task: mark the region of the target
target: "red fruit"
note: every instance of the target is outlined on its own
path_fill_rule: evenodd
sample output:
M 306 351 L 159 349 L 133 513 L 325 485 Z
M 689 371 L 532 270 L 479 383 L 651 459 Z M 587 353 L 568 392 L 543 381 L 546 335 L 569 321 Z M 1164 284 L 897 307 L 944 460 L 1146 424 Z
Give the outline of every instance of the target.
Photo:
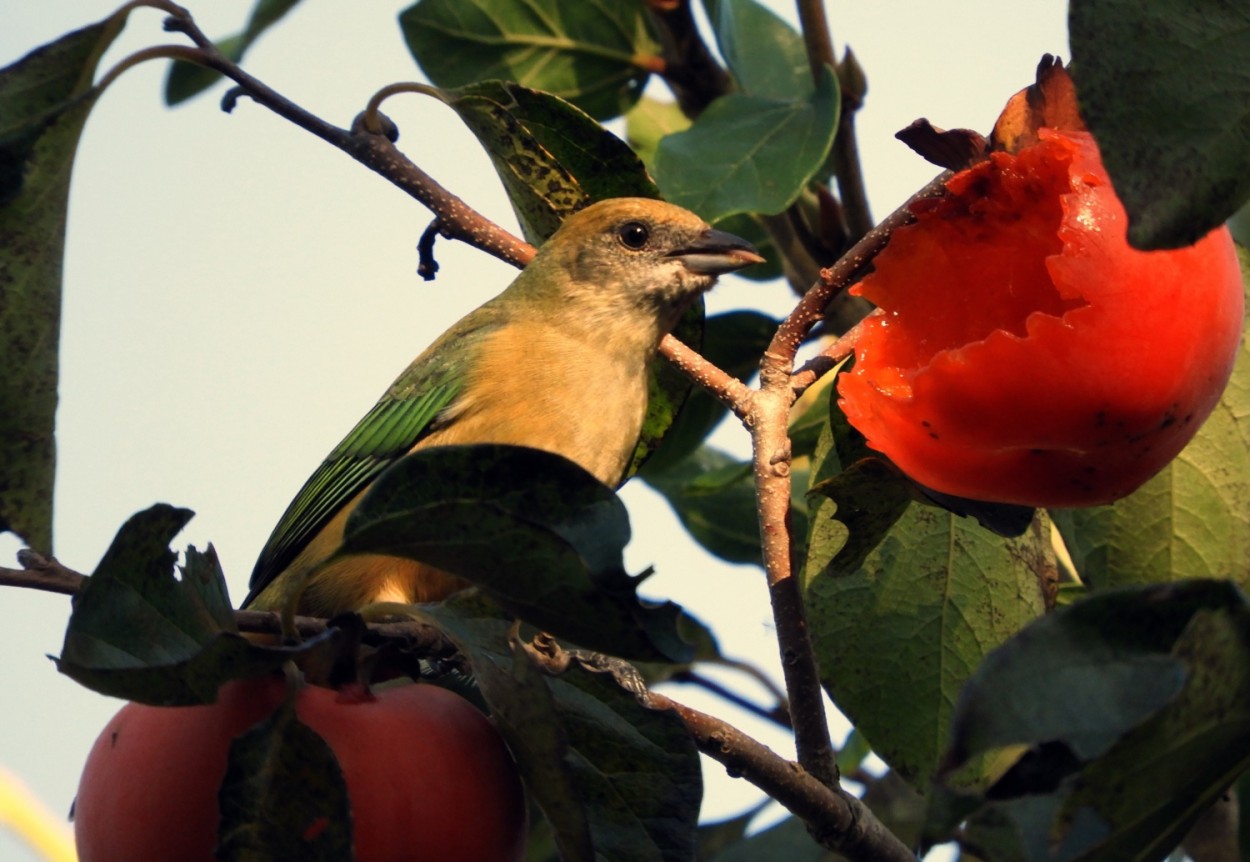
M 430 684 L 380 690 L 372 700 L 338 698 L 333 690 L 308 686 L 300 691 L 295 708 L 300 719 L 323 737 L 335 753 L 349 791 L 357 862 L 392 860 L 518 860 L 524 857 L 527 819 L 525 800 L 516 769 L 496 730 L 478 710 L 457 695 Z M 212 706 L 154 707 L 129 703 L 110 721 L 92 748 L 81 779 L 75 806 L 74 827 L 80 862 L 211 862 L 219 820 L 217 797 L 231 740 L 270 713 L 284 698 L 284 682 L 276 677 L 228 683 Z
M 856 290 L 879 307 L 862 323 L 854 369 L 839 379 L 840 403 L 852 425 L 914 480 L 940 492 L 974 499 L 1037 506 L 1086 506 L 1107 503 L 1130 493 L 1166 465 L 1184 447 L 1216 405 L 1231 372 L 1242 331 L 1244 289 L 1228 230 L 1220 227 L 1191 247 L 1145 253 L 1127 246 L 1125 211 L 1112 188 L 1091 135 L 1043 128 L 1038 142 L 1013 154 L 1001 152 L 950 179 L 946 196 L 915 205 L 916 222 L 897 231 Z

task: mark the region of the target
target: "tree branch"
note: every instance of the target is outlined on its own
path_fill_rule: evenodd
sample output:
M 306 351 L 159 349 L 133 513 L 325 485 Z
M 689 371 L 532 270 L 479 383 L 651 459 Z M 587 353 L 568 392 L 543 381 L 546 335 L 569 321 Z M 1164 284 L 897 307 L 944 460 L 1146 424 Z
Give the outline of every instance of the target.
M 687 117 L 697 117 L 714 100 L 732 90 L 732 81 L 727 71 L 717 63 L 700 34 L 690 8 L 690 0 L 647 0 L 646 5 L 661 40 L 664 65 L 663 77 L 676 98 L 679 106 Z
M 866 234 L 873 225 L 862 174 L 855 131 L 855 114 L 862 105 L 866 87 L 862 71 L 849 49 L 842 64 L 837 63 L 826 13 L 824 0 L 797 0 L 797 10 L 809 64 L 814 81 L 819 84 L 825 65 L 837 71 L 842 100 L 838 131 L 833 144 L 834 166 L 843 211 L 850 237 L 855 240 Z
M 799 762 L 814 776 L 831 786 L 837 782 L 837 772 L 826 720 L 819 672 L 806 620 L 800 586 L 795 578 L 791 529 L 790 443 L 787 432 L 790 409 L 799 392 L 832 366 L 831 357 L 803 366 L 796 380 L 792 374 L 795 355 L 808 330 L 820 320 L 831 299 L 848 286 L 887 242 L 893 230 L 913 220 L 911 205 L 919 199 L 941 193 L 947 173 L 936 178 L 858 242 L 811 287 L 780 326 L 762 360 L 759 390 L 754 397 L 748 425 L 752 435 L 757 496 L 763 554 L 794 725 Z
M 752 410 L 755 392 L 748 386 L 721 369 L 671 334 L 667 334 L 661 339 L 658 353 L 728 407 L 735 415 L 744 420 Z
M 186 34 L 203 53 L 203 64 L 233 81 L 254 101 L 341 150 L 409 194 L 433 212 L 438 219 L 445 237 L 461 240 L 520 268 L 534 256 L 534 248 L 478 213 L 460 198 L 439 184 L 396 148 L 383 129 L 369 131 L 362 122 L 354 123 L 351 131 L 336 127 L 287 99 L 240 68 L 220 51 L 198 27 L 188 12 L 177 8 L 166 21 L 166 28 Z M 236 94 L 228 94 L 222 106 L 232 108 Z
M 654 692 L 649 692 L 645 699 L 652 708 L 674 710 L 691 733 L 701 751 L 724 765 L 732 775 L 740 775 L 778 801 L 806 823 L 814 840 L 825 847 L 853 859 L 877 862 L 915 862 L 915 854 L 890 833 L 861 801 L 839 788 L 830 788 L 798 765 L 785 759 L 727 723 Z
M 79 592 L 86 580 L 86 576 L 65 567 L 53 558 L 46 558 L 28 548 L 18 552 L 18 560 L 23 569 L 15 569 L 0 567 L 0 586 L 13 586 L 44 591 L 73 596 Z

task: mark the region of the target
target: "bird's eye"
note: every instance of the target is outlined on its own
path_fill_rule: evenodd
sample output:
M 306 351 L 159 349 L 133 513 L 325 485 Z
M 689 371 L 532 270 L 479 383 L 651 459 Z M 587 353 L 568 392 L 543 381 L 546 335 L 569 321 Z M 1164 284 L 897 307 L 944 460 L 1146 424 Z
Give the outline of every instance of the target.
M 621 226 L 618 230 L 618 236 L 623 245 L 630 249 L 639 250 L 645 246 L 650 236 L 650 231 L 645 224 L 638 222 L 630 222 Z

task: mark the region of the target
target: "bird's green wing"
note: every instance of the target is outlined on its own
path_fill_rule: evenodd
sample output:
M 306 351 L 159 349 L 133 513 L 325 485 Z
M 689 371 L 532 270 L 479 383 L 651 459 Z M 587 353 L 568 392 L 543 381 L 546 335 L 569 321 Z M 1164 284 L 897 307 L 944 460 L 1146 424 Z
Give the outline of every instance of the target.
M 459 388 L 459 379 L 447 374 L 443 379 L 407 397 L 395 397 L 390 393 L 375 405 L 323 462 L 303 486 L 278 523 L 260 555 L 252 574 L 246 606 L 290 564 L 314 535 L 348 502 L 397 459 L 405 454 L 428 431 L 433 420 L 454 398 Z

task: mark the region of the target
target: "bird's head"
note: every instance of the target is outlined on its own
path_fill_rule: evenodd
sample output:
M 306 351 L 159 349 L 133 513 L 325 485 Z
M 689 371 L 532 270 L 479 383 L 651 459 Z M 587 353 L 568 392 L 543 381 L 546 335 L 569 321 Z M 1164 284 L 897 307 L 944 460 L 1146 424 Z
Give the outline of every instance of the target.
M 751 244 L 737 236 L 712 228 L 693 212 L 655 199 L 618 198 L 602 201 L 569 216 L 544 245 L 526 270 L 539 276 L 548 289 L 555 288 L 550 296 L 589 318 L 653 319 L 659 326 L 659 336 L 668 331 L 694 299 L 713 285 L 717 277 L 764 260 Z

